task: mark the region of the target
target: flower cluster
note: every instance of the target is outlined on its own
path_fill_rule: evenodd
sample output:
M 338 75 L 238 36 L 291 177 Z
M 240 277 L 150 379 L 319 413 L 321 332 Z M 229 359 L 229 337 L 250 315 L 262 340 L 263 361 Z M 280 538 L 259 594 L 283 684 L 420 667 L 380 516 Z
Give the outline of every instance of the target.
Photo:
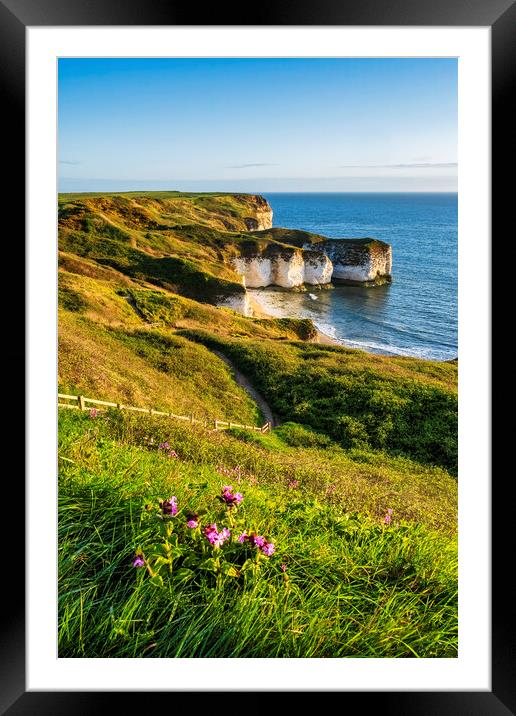
M 249 535 L 244 531 L 237 539 L 239 542 L 243 543 L 247 542 L 253 546 L 257 547 L 261 552 L 267 556 L 271 556 L 275 551 L 275 547 L 273 543 L 266 540 L 263 536 L 253 533 Z
M 95 408 L 91 408 L 89 412 L 89 417 L 92 418 L 96 418 L 98 415 L 98 410 Z
M 176 515 L 178 511 L 177 503 L 177 499 L 174 495 L 168 499 L 160 502 L 160 507 L 164 516 L 172 516 Z
M 230 507 L 239 505 L 243 500 L 243 496 L 241 493 L 237 492 L 233 494 L 231 485 L 222 487 L 222 492 L 218 499 L 228 506 Z
M 297 480 L 291 480 L 288 484 L 288 488 L 291 489 L 295 489 L 299 488 L 300 483 L 299 480 L 295 479 Z
M 231 534 L 228 528 L 224 528 L 220 531 L 218 531 L 216 523 L 212 523 L 214 524 L 209 525 L 204 528 L 204 533 L 209 542 L 216 548 L 221 547 L 224 543 L 229 538 Z
M 159 510 L 157 516 L 161 521 L 160 532 L 165 539 L 164 544 L 153 545 L 146 554 L 139 547 L 132 557 L 132 568 L 146 568 L 153 585 L 163 586 L 165 578 L 177 576 L 181 580 L 194 579 L 196 568 L 214 572 L 218 589 L 227 577 L 238 578 L 245 572 L 255 576 L 259 572 L 262 556 L 271 557 L 275 552 L 275 545 L 264 537 L 253 531 L 244 531 L 238 536 L 243 526 L 236 527 L 240 519 L 222 509 L 228 519 L 232 531 L 226 526 L 219 528 L 216 522 L 203 522 L 201 516 L 206 510 L 193 511 L 183 508 L 179 509 L 177 496 L 173 496 L 159 501 Z M 231 485 L 225 485 L 218 499 L 231 508 L 241 503 L 244 496 L 237 492 L 233 494 Z M 228 542 L 228 548 L 223 551 L 217 551 L 207 560 L 208 543 L 215 550 L 219 550 Z M 240 549 L 237 543 L 256 549 L 254 557 L 249 554 L 249 549 Z M 148 504 L 143 507 L 148 511 L 153 509 L 153 505 Z M 168 447 L 160 445 L 162 450 Z M 172 567 L 176 563 L 179 569 Z
M 393 510 L 392 508 L 388 508 L 386 514 L 384 518 L 384 524 L 388 525 L 390 524 L 392 519 Z

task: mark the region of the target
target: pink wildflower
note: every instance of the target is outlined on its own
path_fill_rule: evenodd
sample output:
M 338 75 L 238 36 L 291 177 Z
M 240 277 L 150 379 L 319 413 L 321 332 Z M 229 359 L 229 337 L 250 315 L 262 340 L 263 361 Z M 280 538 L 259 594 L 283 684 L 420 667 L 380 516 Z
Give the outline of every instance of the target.
M 174 495 L 167 500 L 160 502 L 160 506 L 164 515 L 172 516 L 176 515 L 178 511 L 177 503 L 177 499 Z
M 288 488 L 291 489 L 297 489 L 299 486 L 299 480 L 293 480 L 288 483 Z
M 98 414 L 98 410 L 96 408 L 92 408 L 89 412 L 89 417 L 92 418 L 96 418 Z
M 388 525 L 390 524 L 392 519 L 393 509 L 388 507 L 387 512 L 384 518 L 384 524 Z
M 132 563 L 133 567 L 138 567 L 136 568 L 143 567 L 145 564 L 143 557 L 141 555 L 137 555 Z
M 274 543 L 266 542 L 265 543 L 261 548 L 262 553 L 266 555 L 266 556 L 270 556 L 274 553 L 275 549 Z
M 281 570 L 284 572 L 286 572 L 287 567 L 286 563 L 282 563 L 281 566 Z
M 210 543 L 216 548 L 221 547 L 224 543 L 230 536 L 230 532 L 227 528 L 223 528 L 219 533 L 216 523 L 213 523 L 205 528 L 204 533 Z
M 218 499 L 223 502 L 230 507 L 235 505 L 239 505 L 244 499 L 242 493 L 238 493 L 232 494 L 232 485 L 227 485 L 222 488 L 222 492 Z
M 192 519 L 191 519 L 187 521 L 187 527 L 194 529 L 198 527 L 198 523 L 196 520 Z
M 170 450 L 168 453 L 168 457 L 177 458 L 178 456 L 177 452 L 174 450 Z
M 238 536 L 237 541 L 241 543 L 244 543 L 247 537 L 247 534 L 245 530 L 241 535 Z

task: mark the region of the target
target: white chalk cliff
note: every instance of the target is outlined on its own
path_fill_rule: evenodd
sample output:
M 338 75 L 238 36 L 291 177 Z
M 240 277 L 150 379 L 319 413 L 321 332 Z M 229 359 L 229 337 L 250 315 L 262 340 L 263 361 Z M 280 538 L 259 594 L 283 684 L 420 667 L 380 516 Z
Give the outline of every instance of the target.
M 249 288 L 255 288 L 273 285 L 286 288 L 298 287 L 304 284 L 317 285 L 326 284 L 331 281 L 332 273 L 332 262 L 326 255 L 315 251 L 306 251 L 286 248 L 267 255 L 261 255 L 238 257 L 233 260 L 234 269 L 243 277 L 244 285 Z
M 253 315 L 253 313 L 248 293 L 246 292 L 241 292 L 222 298 L 217 301 L 217 306 L 221 307 L 230 308 L 243 315 L 249 317 Z
M 333 264 L 329 257 L 323 253 L 307 249 L 304 253 L 304 283 L 312 285 L 321 285 L 330 283 L 331 281 L 334 269 Z
M 310 248 L 323 252 L 332 261 L 333 267 L 332 278 L 359 284 L 367 284 L 391 280 L 392 264 L 392 249 L 390 245 L 384 242 L 367 239 L 344 240 L 336 239 L 328 239 L 315 244 L 310 244 Z
M 265 198 L 258 196 L 242 196 L 242 201 L 249 205 L 249 214 L 244 220 L 248 231 L 264 231 L 264 235 L 240 245 L 240 255 L 231 258 L 232 266 L 241 278 L 244 291 L 232 297 L 223 298 L 219 304 L 230 307 L 245 315 L 252 315 L 252 310 L 244 289 L 274 286 L 290 289 L 305 285 L 320 286 L 329 284 L 334 280 L 361 285 L 373 285 L 391 281 L 392 249 L 387 243 L 369 238 L 359 239 L 330 239 L 300 231 L 280 229 L 272 229 L 272 210 Z

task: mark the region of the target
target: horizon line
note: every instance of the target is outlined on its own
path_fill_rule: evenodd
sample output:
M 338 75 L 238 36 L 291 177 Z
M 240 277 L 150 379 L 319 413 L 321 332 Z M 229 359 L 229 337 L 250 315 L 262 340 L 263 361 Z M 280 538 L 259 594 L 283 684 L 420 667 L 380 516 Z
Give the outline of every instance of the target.
M 149 192 L 191 193 L 234 194 L 255 194 L 259 193 L 276 194 L 458 194 L 458 190 L 408 190 L 404 191 L 394 190 L 375 190 L 365 191 L 361 190 L 331 191 L 297 191 L 287 190 L 280 191 L 276 190 L 270 191 L 266 190 L 257 192 L 232 190 L 206 190 L 202 191 L 162 188 L 143 188 L 139 189 L 123 189 L 119 190 L 95 189 L 76 191 L 58 191 L 57 194 L 76 194 L 99 193 L 126 193 Z

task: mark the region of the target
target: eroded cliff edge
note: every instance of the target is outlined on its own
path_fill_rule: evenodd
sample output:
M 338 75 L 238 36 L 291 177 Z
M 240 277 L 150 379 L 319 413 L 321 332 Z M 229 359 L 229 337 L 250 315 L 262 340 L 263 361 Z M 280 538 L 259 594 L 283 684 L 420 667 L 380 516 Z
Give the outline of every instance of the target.
M 130 279 L 205 303 L 230 307 L 249 316 L 251 311 L 247 288 L 274 286 L 294 290 L 304 286 L 327 286 L 336 281 L 367 285 L 390 281 L 392 256 L 389 244 L 372 239 L 332 239 L 300 230 L 272 227 L 273 211 L 265 197 L 250 194 L 192 193 L 173 191 L 65 194 L 59 196 L 59 262 L 89 276 L 113 274 L 121 284 Z
M 261 241 L 243 242 L 240 247 L 240 253 L 231 260 L 235 270 L 242 278 L 243 284 L 248 288 L 275 286 L 286 288 L 293 288 L 305 285 L 320 286 L 336 281 L 356 285 L 376 285 L 392 281 L 392 250 L 390 244 L 370 238 L 350 239 L 332 239 L 310 235 L 310 240 L 306 240 L 306 232 L 299 232 L 299 236 L 292 236 L 292 232 L 286 237 L 280 234 L 279 238 L 292 242 L 297 241 L 297 245 L 282 244 L 275 238 L 276 230 L 273 229 L 260 237 Z

